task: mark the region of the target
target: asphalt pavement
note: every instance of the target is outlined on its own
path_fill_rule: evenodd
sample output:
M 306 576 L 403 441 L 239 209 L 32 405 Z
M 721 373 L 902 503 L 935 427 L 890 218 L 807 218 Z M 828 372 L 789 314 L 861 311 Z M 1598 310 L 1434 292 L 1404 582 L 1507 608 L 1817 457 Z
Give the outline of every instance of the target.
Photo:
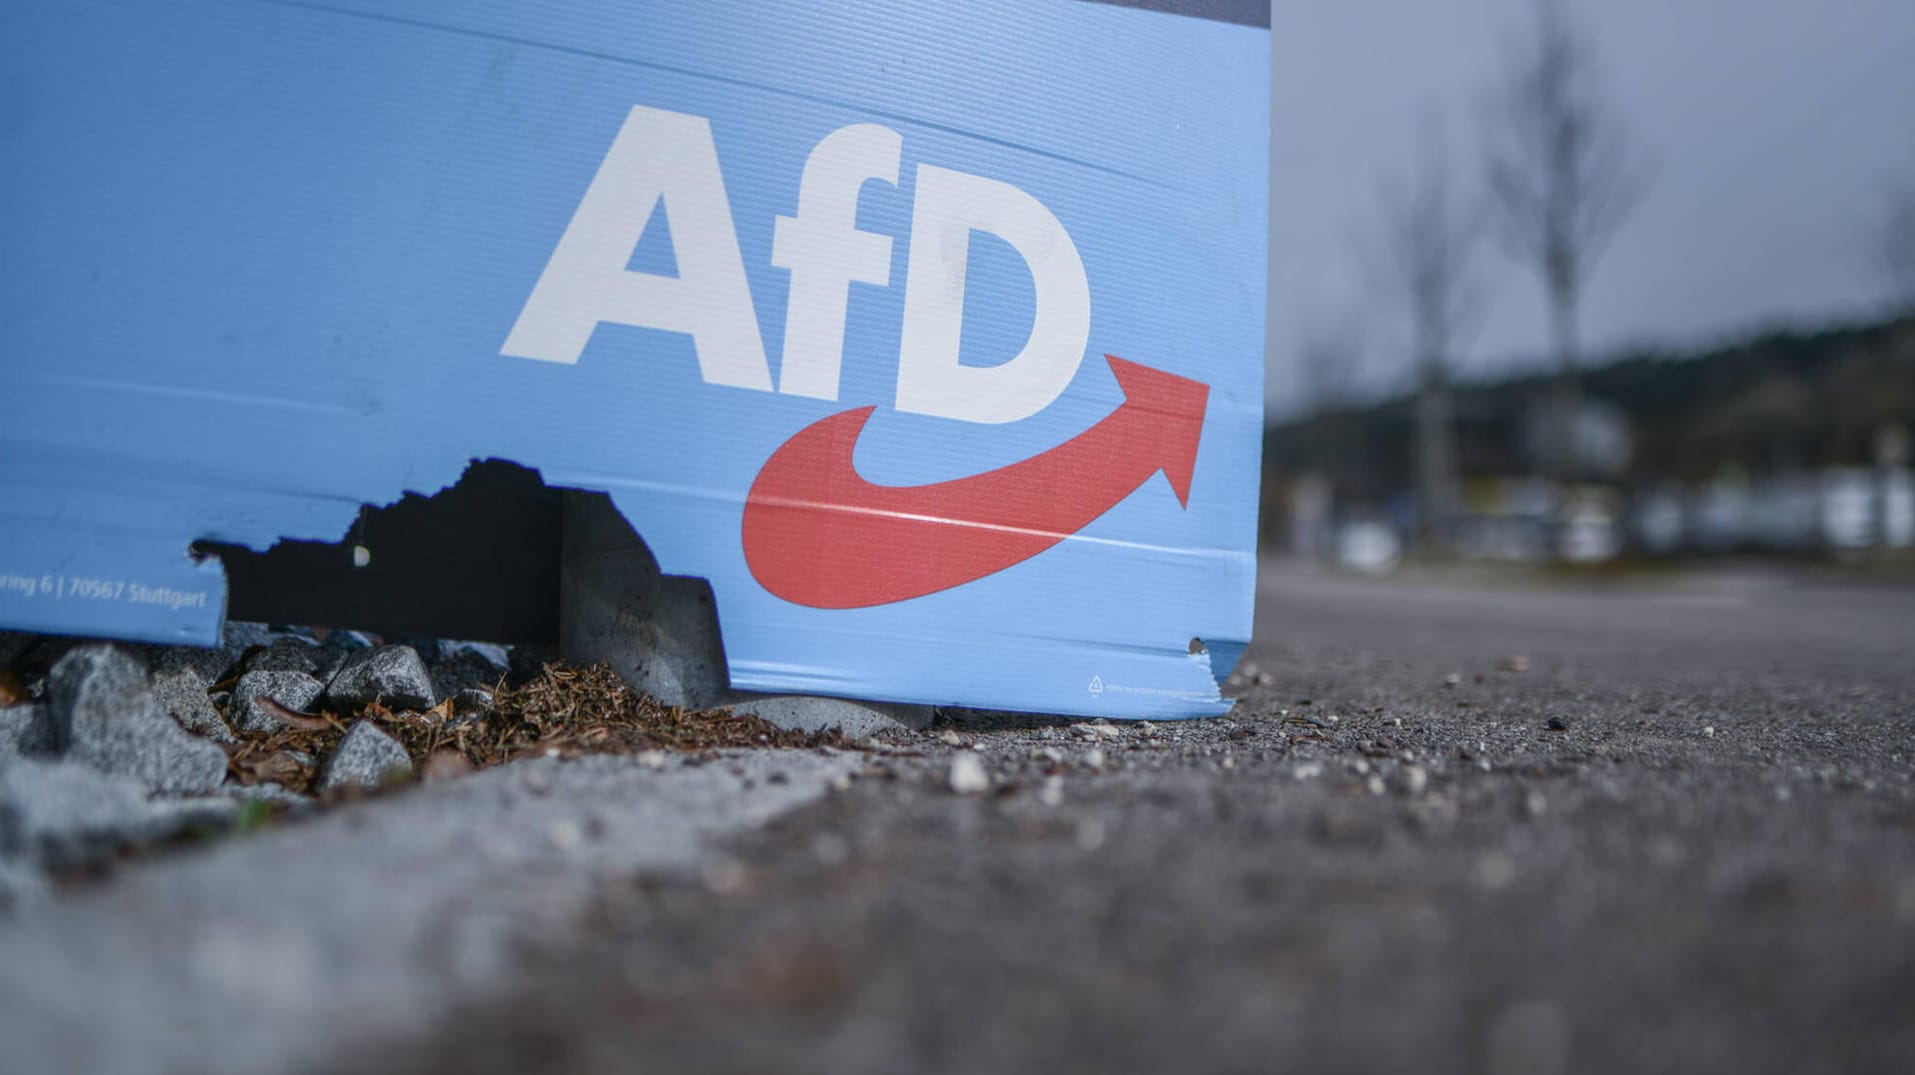
M 889 730 L 858 747 L 527 760 L 140 857 L 0 917 L 0 1071 L 703 1072 L 1907 1072 L 1915 1059 L 1915 586 L 1762 566 L 1591 575 L 1458 571 L 1360 579 L 1271 562 L 1262 571 L 1257 638 L 1230 690 L 1241 702 L 1227 719 L 1148 726 L 947 711 L 927 731 Z
M 1082 727 L 1060 720 L 949 714 L 926 733 L 891 733 L 848 786 L 724 844 L 722 870 L 636 873 L 597 885 L 572 929 L 541 936 L 504 990 L 417 1029 L 341 1046 L 335 1070 L 981 1072 L 1033 1071 L 1842 1072 L 1915 1069 L 1915 589 L 1753 567 L 1593 579 L 1474 574 L 1364 580 L 1266 564 L 1240 705 L 1229 718 L 1181 725 Z

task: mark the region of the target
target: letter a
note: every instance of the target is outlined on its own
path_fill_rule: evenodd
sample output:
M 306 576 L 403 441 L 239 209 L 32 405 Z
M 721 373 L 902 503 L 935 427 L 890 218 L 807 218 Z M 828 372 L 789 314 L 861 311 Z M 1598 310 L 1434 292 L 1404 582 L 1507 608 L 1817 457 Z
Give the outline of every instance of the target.
M 597 325 L 606 322 L 681 332 L 692 336 L 703 379 L 709 383 L 769 391 L 772 385 L 710 127 L 704 118 L 635 105 L 628 116 L 501 350 L 507 356 L 575 364 Z M 661 201 L 668 216 L 678 273 L 677 278 L 629 271 L 626 267 L 652 213 Z

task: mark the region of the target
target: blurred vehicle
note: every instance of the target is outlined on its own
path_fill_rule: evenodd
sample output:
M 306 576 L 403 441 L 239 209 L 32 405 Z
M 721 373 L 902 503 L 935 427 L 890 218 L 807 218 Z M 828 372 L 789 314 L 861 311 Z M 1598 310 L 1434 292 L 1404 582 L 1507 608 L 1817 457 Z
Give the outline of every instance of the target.
M 1401 560 L 1402 542 L 1395 528 L 1381 516 L 1364 512 L 1344 521 L 1337 529 L 1335 544 L 1335 561 L 1345 569 L 1365 574 L 1380 575 L 1393 570 Z

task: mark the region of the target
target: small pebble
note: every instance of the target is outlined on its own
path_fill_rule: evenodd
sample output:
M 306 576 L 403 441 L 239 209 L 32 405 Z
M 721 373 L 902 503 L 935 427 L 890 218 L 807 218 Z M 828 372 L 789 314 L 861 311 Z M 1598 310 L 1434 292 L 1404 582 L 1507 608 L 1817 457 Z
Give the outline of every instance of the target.
M 661 769 L 666 765 L 667 757 L 663 751 L 655 750 L 646 750 L 636 755 L 636 761 L 640 766 L 650 769 Z
M 1063 803 L 1063 781 L 1061 776 L 1053 775 L 1046 778 L 1039 791 L 1039 799 L 1042 804 L 1048 807 L 1057 807 Z
M 1717 732 L 1714 726 L 1706 726 L 1702 729 L 1702 733 L 1705 738 L 1713 738 Z
M 952 747 L 958 747 L 962 745 L 961 737 L 954 731 L 949 729 L 945 729 L 939 733 L 938 738 L 940 742 Z
M 1300 763 L 1293 768 L 1293 778 L 1300 781 L 1313 779 L 1322 775 L 1323 767 L 1320 762 L 1311 761 Z
M 1366 787 L 1371 795 L 1380 797 L 1386 793 L 1386 784 L 1381 775 L 1373 774 L 1366 781 Z
M 1566 731 L 1568 727 L 1567 722 L 1559 717 L 1551 717 L 1546 722 L 1545 726 L 1548 731 L 1559 732 Z
M 1517 864 L 1511 856 L 1502 851 L 1491 851 L 1480 856 L 1476 862 L 1474 871 L 1477 884 L 1483 889 L 1494 891 L 1506 888 L 1517 879 Z
M 978 794 L 988 790 L 991 783 L 990 777 L 980 759 L 973 753 L 964 753 L 953 756 L 948 775 L 949 788 L 955 793 L 961 795 Z
M 1100 748 L 1093 748 L 1084 755 L 1084 763 L 1093 770 L 1101 770 L 1105 767 L 1107 759 L 1104 751 Z
M 1406 788 L 1410 796 L 1420 796 L 1428 789 L 1429 777 L 1427 770 L 1419 766 L 1406 766 L 1403 772 Z
M 1459 673 L 1453 672 L 1446 675 L 1443 680 L 1443 686 L 1453 688 L 1459 686 L 1463 680 Z

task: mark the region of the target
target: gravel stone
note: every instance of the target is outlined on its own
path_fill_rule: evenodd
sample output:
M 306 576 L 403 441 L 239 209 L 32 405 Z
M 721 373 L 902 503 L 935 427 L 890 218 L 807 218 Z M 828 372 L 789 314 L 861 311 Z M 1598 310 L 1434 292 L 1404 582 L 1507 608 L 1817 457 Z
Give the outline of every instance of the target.
M 136 648 L 156 676 L 162 673 L 191 670 L 205 683 L 209 684 L 221 681 L 234 664 L 234 654 L 223 647 L 209 647 L 148 645 Z
M 19 705 L 0 709 L 0 767 L 21 756 L 49 756 L 55 753 L 55 738 L 47 708 L 43 705 Z
M 49 713 L 56 749 L 105 773 L 135 777 L 149 792 L 187 794 L 216 790 L 224 781 L 227 765 L 226 755 L 217 745 L 192 735 L 174 721 L 153 692 L 145 667 L 130 654 L 110 645 L 90 644 L 70 650 L 50 671 L 48 689 Z
M 490 689 L 507 676 L 510 669 L 510 654 L 506 647 L 490 643 L 466 641 L 443 641 L 435 646 L 428 662 L 431 678 L 442 694 L 456 694 L 468 688 Z
M 470 687 L 458 691 L 454 696 L 454 710 L 456 715 L 477 717 L 490 714 L 495 706 L 495 698 L 492 692 L 486 689 L 477 687 Z
M 220 650 L 224 658 L 222 667 L 218 674 L 206 673 L 209 682 L 218 682 L 229 674 L 233 674 L 243 670 L 239 666 L 247 651 L 257 646 L 270 646 L 278 636 L 268 625 L 263 624 L 228 620 L 223 630 Z
M 395 773 L 411 775 L 412 766 L 404 747 L 370 721 L 363 720 L 354 724 L 343 737 L 324 767 L 318 788 L 323 792 L 346 787 L 378 789 Z
M 318 643 L 315 653 L 317 667 L 313 674 L 323 681 L 329 681 L 341 666 L 354 655 L 372 649 L 375 644 L 369 637 L 357 631 L 335 629 L 329 631 L 324 639 Z
M 306 712 L 314 706 L 322 694 L 323 686 L 316 678 L 301 672 L 279 671 L 255 671 L 241 676 L 232 693 L 230 712 L 232 724 L 243 731 L 273 732 L 281 729 L 284 723 L 254 701 L 258 696 L 263 695 L 292 710 Z
M 391 645 L 353 654 L 341 666 L 326 686 L 325 697 L 329 705 L 341 710 L 355 710 L 376 700 L 395 708 L 426 709 L 437 703 L 438 692 L 419 654 L 409 646 Z
M 296 672 L 312 675 L 318 670 L 320 663 L 319 649 L 315 643 L 295 636 L 283 635 L 275 637 L 266 647 L 256 650 L 241 662 L 242 673 L 261 672 Z
M 226 724 L 209 698 L 206 683 L 192 667 L 181 667 L 173 670 L 156 672 L 151 677 L 152 690 L 168 714 L 189 731 L 220 743 L 232 743 L 238 740 Z

